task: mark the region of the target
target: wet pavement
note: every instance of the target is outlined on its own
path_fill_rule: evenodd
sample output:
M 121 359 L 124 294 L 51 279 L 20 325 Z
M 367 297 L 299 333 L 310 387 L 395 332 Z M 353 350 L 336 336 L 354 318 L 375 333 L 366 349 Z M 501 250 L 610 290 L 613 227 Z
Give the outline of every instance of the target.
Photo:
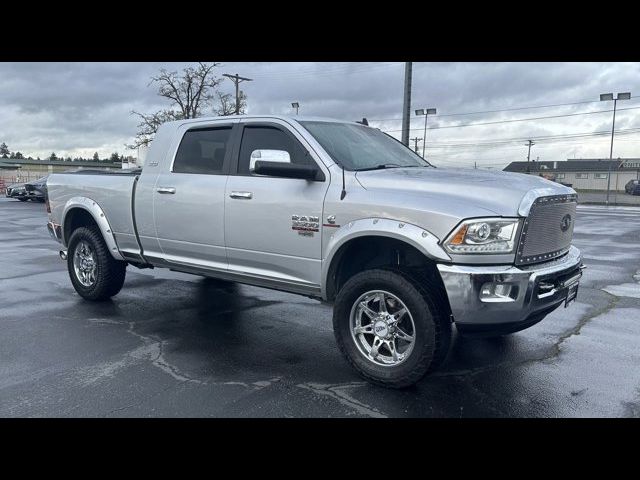
M 83 301 L 72 288 L 56 242 L 48 237 L 44 204 L 0 199 L 0 416 L 109 417 L 183 416 L 209 417 L 582 417 L 589 416 L 640 417 L 640 209 L 593 207 L 579 207 L 574 243 L 582 249 L 587 266 L 576 302 L 567 309 L 561 307 L 536 326 L 517 334 L 497 339 L 476 339 L 454 336 L 451 352 L 442 368 L 413 387 L 402 391 L 382 389 L 361 381 L 342 358 L 333 339 L 330 307 L 304 297 L 161 270 L 139 270 L 129 266 L 124 290 L 111 301 L 102 304 Z

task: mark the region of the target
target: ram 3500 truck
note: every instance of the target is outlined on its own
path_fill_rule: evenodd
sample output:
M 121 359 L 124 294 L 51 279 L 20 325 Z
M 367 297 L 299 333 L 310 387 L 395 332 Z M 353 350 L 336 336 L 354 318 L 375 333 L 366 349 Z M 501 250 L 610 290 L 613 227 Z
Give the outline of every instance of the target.
M 165 123 L 157 132 L 142 170 L 107 173 L 85 171 L 51 175 L 47 183 L 48 230 L 64 247 L 61 253 L 76 291 L 87 300 L 104 300 L 117 294 L 124 285 L 126 266 L 164 268 L 306 295 L 334 304 L 333 323 L 337 344 L 349 363 L 365 378 L 378 384 L 400 388 L 412 384 L 443 362 L 449 349 L 453 322 L 461 334 L 502 335 L 532 326 L 558 307 L 575 299 L 583 265 L 579 250 L 571 245 L 577 199 L 575 190 L 536 176 L 491 171 L 435 168 L 403 144 L 379 130 L 361 124 L 318 118 L 267 116 L 244 116 L 194 119 Z

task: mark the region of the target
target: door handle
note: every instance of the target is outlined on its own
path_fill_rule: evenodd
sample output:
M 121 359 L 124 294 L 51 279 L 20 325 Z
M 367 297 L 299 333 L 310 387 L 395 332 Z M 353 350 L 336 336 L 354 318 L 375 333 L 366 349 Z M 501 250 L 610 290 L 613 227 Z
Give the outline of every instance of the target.
M 252 199 L 253 194 L 250 192 L 232 191 L 229 196 L 232 198 L 237 199 Z
M 176 192 L 176 188 L 172 187 L 158 187 L 157 190 L 158 193 L 163 194 L 175 194 Z

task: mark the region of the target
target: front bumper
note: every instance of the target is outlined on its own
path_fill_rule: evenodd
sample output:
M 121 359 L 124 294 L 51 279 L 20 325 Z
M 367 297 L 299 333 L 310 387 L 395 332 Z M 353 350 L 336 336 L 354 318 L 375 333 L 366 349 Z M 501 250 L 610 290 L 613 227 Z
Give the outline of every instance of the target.
M 582 274 L 582 256 L 578 249 L 572 246 L 565 256 L 553 261 L 527 267 L 503 266 L 470 266 L 437 264 L 447 293 L 454 321 L 463 330 L 473 331 L 485 328 L 492 329 L 517 330 L 519 325 L 534 324 L 563 303 L 567 297 L 569 289 L 575 288 Z M 493 284 L 504 284 L 510 291 L 509 296 L 488 298 L 480 294 Z

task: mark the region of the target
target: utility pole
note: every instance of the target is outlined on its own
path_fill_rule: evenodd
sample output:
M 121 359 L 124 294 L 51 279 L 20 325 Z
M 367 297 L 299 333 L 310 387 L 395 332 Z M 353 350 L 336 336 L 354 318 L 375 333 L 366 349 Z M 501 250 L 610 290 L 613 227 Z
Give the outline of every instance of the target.
M 244 77 L 240 77 L 237 73 L 235 75 L 223 74 L 223 76 L 230 78 L 234 82 L 235 86 L 235 93 L 236 103 L 235 114 L 238 115 L 240 114 L 240 99 L 239 84 L 243 81 L 253 81 L 253 79 L 248 78 Z
M 530 160 L 530 156 L 531 146 L 536 144 L 531 140 L 528 140 L 528 143 L 524 145 L 528 146 L 527 165 L 527 173 L 531 172 L 530 171 L 530 167 L 529 164 Z
M 412 72 L 412 62 L 405 62 L 405 68 L 404 91 L 403 103 L 402 126 L 402 143 L 407 146 L 409 146 L 410 115 L 411 103 L 411 94 Z
M 411 139 L 413 142 L 414 140 L 414 150 L 417 154 L 419 151 L 418 146 L 418 142 L 421 141 L 423 141 L 423 139 L 419 137 L 416 137 Z

